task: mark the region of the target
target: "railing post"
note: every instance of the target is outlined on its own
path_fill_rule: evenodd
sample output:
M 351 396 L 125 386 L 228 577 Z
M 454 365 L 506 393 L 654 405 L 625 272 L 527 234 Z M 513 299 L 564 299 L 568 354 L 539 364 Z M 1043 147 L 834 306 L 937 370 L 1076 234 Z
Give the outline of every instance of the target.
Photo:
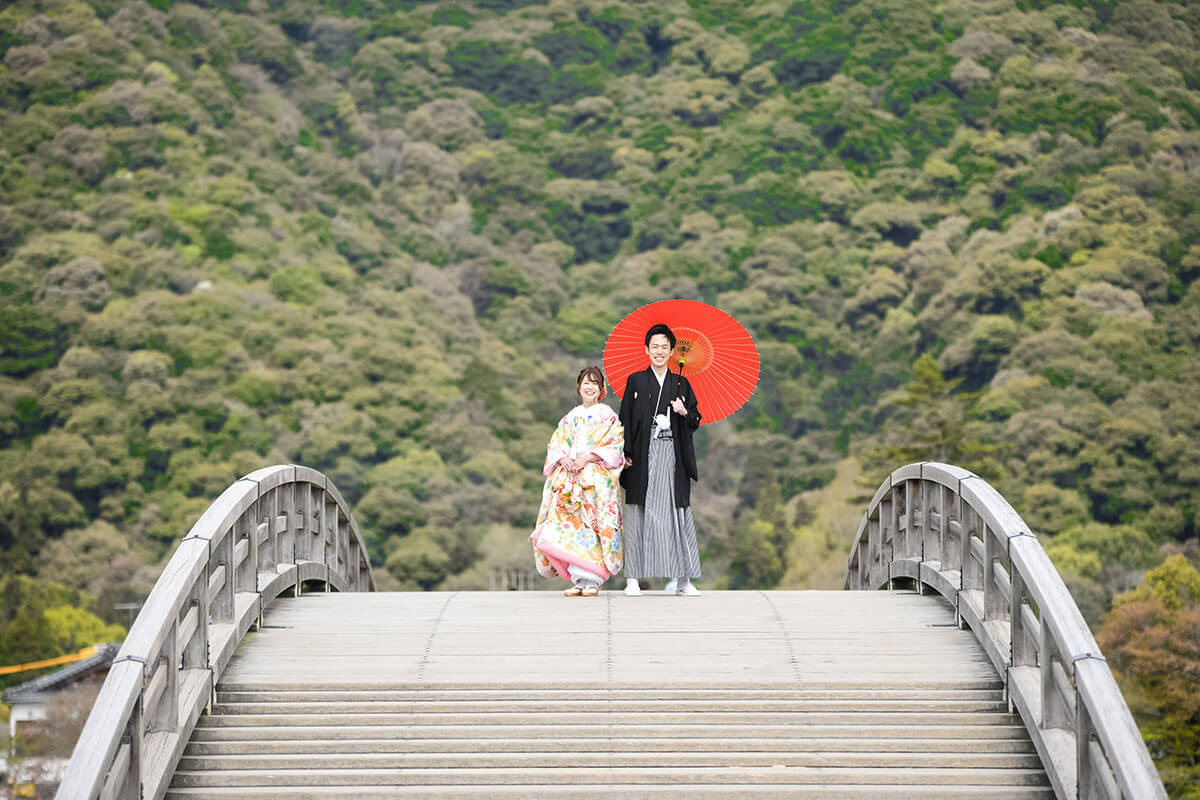
M 1010 630 L 1011 664 L 1015 666 L 1029 666 L 1035 664 L 1035 654 L 1029 640 L 1029 632 L 1025 630 L 1023 615 L 1025 592 L 1024 578 L 1018 570 L 1011 570 L 1012 597 L 1010 605 L 1011 611 Z
M 320 563 L 325 564 L 325 591 L 329 591 L 329 560 L 330 548 L 334 534 L 329 526 L 329 506 L 325 502 L 325 487 L 321 486 L 317 495 L 317 538 L 320 542 L 316 549 L 320 556 Z
M 122 744 L 128 744 L 129 750 L 129 760 L 125 777 L 118 789 L 117 796 L 123 799 L 140 800 L 142 795 L 142 786 L 141 782 L 144 729 L 142 699 L 140 695 L 135 704 L 122 739 Z
M 287 484 L 274 488 L 274 497 L 272 503 L 272 524 L 275 535 L 279 543 L 278 550 L 280 563 L 298 564 L 296 548 L 296 541 L 292 531 L 292 521 L 294 517 L 294 484 Z
M 1090 715 L 1082 699 L 1076 690 L 1075 704 L 1076 708 L 1075 721 L 1075 729 L 1077 790 L 1078 800 L 1089 800 L 1096 796 L 1092 771 L 1091 754 L 1091 748 L 1092 724 Z
M 886 553 L 881 553 L 881 560 L 887 570 L 887 587 L 889 591 L 894 589 L 892 575 L 891 564 L 895 557 L 896 544 L 899 537 L 899 512 L 897 498 L 900 493 L 894 485 L 888 494 L 888 525 L 883 538 L 883 544 L 886 549 Z
M 1065 703 L 1058 688 L 1054 670 L 1059 657 L 1046 620 L 1042 618 L 1040 628 L 1039 665 L 1042 718 L 1040 722 L 1043 729 L 1056 728 L 1066 728 L 1068 723 Z
M 237 578 L 235 592 L 257 592 L 258 558 L 258 550 L 256 542 L 256 526 L 252 517 L 248 515 L 244 515 L 238 519 L 234 528 L 238 544 L 245 540 L 246 546 L 245 553 L 236 570 Z
M 250 518 L 254 539 L 259 548 L 257 563 L 260 565 L 277 564 L 279 560 L 275 547 L 275 541 L 272 535 L 271 527 L 266 512 L 269 506 L 268 497 L 260 492 L 259 496 L 253 507 Z
M 232 530 L 226 530 L 221 535 L 214 549 L 216 554 L 217 564 L 222 576 L 220 584 L 211 606 L 211 614 L 214 622 L 230 624 L 233 620 L 235 604 L 234 565 L 234 538 Z
M 969 576 L 971 561 L 970 542 L 971 538 L 966 504 L 962 496 L 960 481 L 960 487 L 957 493 L 957 499 L 959 530 L 959 542 L 960 558 L 959 562 L 960 580 L 960 590 L 969 588 Z
M 996 562 L 999 557 L 997 533 L 985 524 L 982 528 L 985 550 L 984 581 L 984 620 L 992 620 L 1002 617 L 1004 609 L 1004 599 L 1000 591 L 1000 587 L 996 577 Z
M 296 539 L 296 547 L 297 563 L 313 560 L 313 548 L 311 524 L 312 493 L 307 483 L 298 481 L 295 486 L 295 514 L 294 527 Z
M 953 532 L 953 524 L 956 520 L 956 497 L 952 490 L 943 486 L 940 490 L 940 505 L 941 511 L 940 542 L 939 553 L 943 570 L 953 570 L 960 569 L 961 565 L 956 563 L 959 550 L 954 547 Z
M 161 679 L 165 684 L 154 700 L 154 707 L 147 710 L 149 714 L 149 732 L 175 732 L 178 727 L 178 685 L 179 673 L 177 651 L 178 622 L 170 627 L 150 678 L 150 686 L 158 680 L 159 671 L 163 671 Z
M 196 628 L 185 644 L 182 654 L 182 669 L 208 669 L 208 656 L 207 652 L 209 611 L 207 602 L 209 569 L 207 565 L 194 589 L 187 607 L 189 614 L 193 608 L 197 617 Z
M 877 561 L 882 567 L 882 507 L 876 514 L 868 520 L 868 550 L 865 564 L 868 575 L 867 585 L 873 585 L 877 583 L 876 577 L 882 574 L 876 566 Z

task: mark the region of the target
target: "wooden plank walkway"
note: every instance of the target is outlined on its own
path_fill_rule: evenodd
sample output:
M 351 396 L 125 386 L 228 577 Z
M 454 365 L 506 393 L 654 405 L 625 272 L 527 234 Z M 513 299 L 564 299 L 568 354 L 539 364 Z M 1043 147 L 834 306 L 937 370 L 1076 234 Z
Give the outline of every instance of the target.
M 318 594 L 278 601 L 265 615 L 263 630 L 248 635 L 224 676 L 225 683 L 306 684 L 478 684 L 647 683 L 655 685 L 765 683 L 938 686 L 978 682 L 994 685 L 997 677 L 971 633 L 955 627 L 953 611 L 940 597 L 898 592 L 713 592 L 692 599 L 649 592 L 638 599 L 607 591 L 597 598 L 568 598 L 545 592 L 379 593 Z
M 931 800 L 974 798 L 1049 800 L 1054 795 L 1020 718 L 1010 713 L 998 678 L 971 633 L 956 626 L 953 611 L 938 597 L 898 592 L 708 592 L 696 599 L 649 593 L 637 599 L 610 592 L 593 599 L 567 599 L 555 593 L 321 594 L 280 600 L 267 612 L 262 629 L 246 638 L 221 680 L 213 714 L 201 718 L 166 796 L 171 800 L 316 800 L 320 798 L 524 798 L 763 798 Z

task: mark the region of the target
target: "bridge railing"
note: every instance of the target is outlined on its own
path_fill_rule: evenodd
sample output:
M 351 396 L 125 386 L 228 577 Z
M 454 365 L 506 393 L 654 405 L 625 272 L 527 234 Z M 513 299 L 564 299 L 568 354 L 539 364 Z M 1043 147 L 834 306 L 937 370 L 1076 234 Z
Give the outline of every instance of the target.
M 1166 800 L 1165 791 L 1130 712 L 1079 609 L 1034 534 L 1008 502 L 984 480 L 969 471 L 944 463 L 911 464 L 894 471 L 875 493 L 857 531 L 845 580 L 845 589 L 889 589 L 896 580 L 913 581 L 920 592 L 932 587 L 956 607 L 959 622 L 970 627 L 1005 683 L 1007 694 L 1028 729 L 1059 799 Z
M 299 594 L 307 584 L 340 591 L 371 591 L 374 580 L 360 532 L 343 498 L 322 472 L 287 464 L 258 470 L 232 484 L 203 514 L 177 548 L 151 592 L 114 661 L 67 766 L 57 797 L 61 800 L 132 800 L 162 797 L 198 717 L 212 698 L 218 681 L 243 636 L 260 621 L 265 606 L 285 591 Z

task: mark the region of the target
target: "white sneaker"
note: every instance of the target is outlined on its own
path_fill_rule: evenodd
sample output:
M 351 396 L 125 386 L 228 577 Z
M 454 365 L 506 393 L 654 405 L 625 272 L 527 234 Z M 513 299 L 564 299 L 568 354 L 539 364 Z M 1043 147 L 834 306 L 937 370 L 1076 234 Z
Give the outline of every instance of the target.
M 673 578 L 668 582 L 664 588 L 664 592 L 669 594 L 677 592 L 678 583 L 678 579 Z
M 628 579 L 624 589 L 624 593 L 626 596 L 633 597 L 641 596 L 642 593 L 638 581 L 635 579 Z
M 701 596 L 702 593 L 690 582 L 685 584 L 675 592 L 677 596 L 686 596 L 690 597 Z

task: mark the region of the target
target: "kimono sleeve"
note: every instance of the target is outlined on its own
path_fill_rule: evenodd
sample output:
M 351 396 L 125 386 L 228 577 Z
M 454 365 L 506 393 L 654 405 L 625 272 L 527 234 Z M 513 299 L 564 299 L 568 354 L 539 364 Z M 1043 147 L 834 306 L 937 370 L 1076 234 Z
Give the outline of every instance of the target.
M 600 458 L 603 465 L 612 470 L 620 470 L 624 464 L 624 427 L 618 417 L 614 414 L 598 425 L 592 436 L 592 445 L 590 450 Z
M 702 417 L 698 407 L 698 399 L 689 382 L 685 377 L 682 384 L 683 392 L 683 400 L 687 413 L 683 420 L 688 430 L 694 431 L 699 427 Z
M 571 440 L 568 422 L 568 417 L 564 417 L 558 425 L 547 446 L 547 455 L 543 470 L 544 475 L 549 476 L 554 470 L 560 460 L 570 456 Z

